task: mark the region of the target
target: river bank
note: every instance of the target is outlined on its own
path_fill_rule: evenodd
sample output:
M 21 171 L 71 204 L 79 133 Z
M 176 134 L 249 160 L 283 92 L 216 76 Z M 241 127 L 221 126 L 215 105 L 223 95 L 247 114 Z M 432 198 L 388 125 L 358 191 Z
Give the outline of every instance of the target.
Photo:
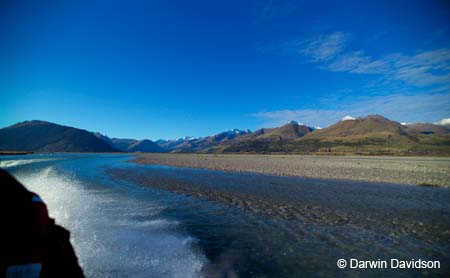
M 333 179 L 374 182 L 379 182 L 431 186 L 450 186 L 450 158 L 438 157 L 380 157 L 358 156 L 311 156 L 289 155 L 232 155 L 202 154 L 141 154 L 132 161 L 141 164 L 167 165 L 181 167 L 198 168 L 234 172 L 249 172 L 280 176 L 292 176 L 310 178 Z
M 290 242 L 284 251 L 276 251 L 278 247 L 268 249 L 270 255 L 286 255 L 297 260 L 288 263 L 296 266 L 301 260 L 315 266 L 317 272 L 317 263 L 334 261 L 338 258 L 425 258 L 442 262 L 448 261 L 449 241 L 449 188 L 439 187 L 431 188 L 427 187 L 330 179 L 332 180 L 229 172 L 198 169 L 149 165 L 139 169 L 107 169 L 112 179 L 128 181 L 146 188 L 158 189 L 175 193 L 181 196 L 187 196 L 213 204 L 220 204 L 231 209 L 236 208 L 262 218 L 262 223 L 276 223 L 276 231 L 284 230 L 289 234 L 281 239 Z M 412 272 L 387 272 L 374 273 L 365 276 L 412 276 Z M 449 272 L 448 265 L 439 270 L 440 275 Z M 193 234 L 202 240 L 203 231 Z M 305 276 L 320 276 L 314 271 Z M 331 274 L 335 266 L 327 265 Z M 309 267 L 302 265 L 302 271 Z M 264 233 L 254 235 L 264 237 Z M 277 237 L 270 235 L 274 241 Z M 287 273 L 284 277 L 293 276 Z

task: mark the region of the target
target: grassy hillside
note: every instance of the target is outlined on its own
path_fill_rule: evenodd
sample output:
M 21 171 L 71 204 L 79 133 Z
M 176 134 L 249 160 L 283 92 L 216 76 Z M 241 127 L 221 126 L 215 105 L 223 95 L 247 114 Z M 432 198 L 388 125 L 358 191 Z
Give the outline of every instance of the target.
M 450 155 L 450 136 L 439 127 L 433 127 L 436 132 L 423 134 L 424 133 L 417 132 L 417 128 L 409 128 L 398 123 L 377 115 L 367 116 L 368 117 L 349 120 L 341 121 L 327 128 L 319 130 L 315 130 L 297 138 L 287 137 L 290 139 L 270 140 L 261 140 L 261 135 L 256 137 L 252 140 L 243 141 L 220 148 L 216 148 L 219 152 L 258 153 L 310 153 L 319 154 L 323 153 L 328 154 L 366 154 L 373 155 L 380 154 L 407 155 L 411 154 Z

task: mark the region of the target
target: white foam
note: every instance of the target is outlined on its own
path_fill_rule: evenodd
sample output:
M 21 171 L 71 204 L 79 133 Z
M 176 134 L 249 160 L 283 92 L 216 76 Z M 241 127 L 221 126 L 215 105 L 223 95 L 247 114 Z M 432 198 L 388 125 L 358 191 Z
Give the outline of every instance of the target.
M 138 222 L 134 223 L 135 226 L 140 227 L 145 227 L 157 229 L 166 229 L 175 227 L 179 225 L 179 222 L 177 221 L 173 221 L 165 219 L 154 219 L 156 220 L 151 220 Z
M 10 168 L 19 166 L 27 164 L 38 163 L 38 162 L 51 161 L 55 159 L 22 159 L 20 160 L 6 160 L 0 161 L 0 168 Z
M 52 167 L 47 167 L 34 174 L 16 177 L 31 190 L 39 194 L 47 205 L 51 216 L 55 218 L 56 222 L 71 230 L 71 238 L 87 277 L 200 277 L 202 269 L 207 262 L 204 255 L 194 250 L 193 245 L 195 241 L 190 237 L 181 233 L 177 230 L 178 222 L 167 219 L 159 215 L 163 207 L 133 198 L 123 196 L 111 190 L 91 189 L 73 176 L 64 176 Z M 157 218 L 152 220 L 136 220 L 148 215 Z

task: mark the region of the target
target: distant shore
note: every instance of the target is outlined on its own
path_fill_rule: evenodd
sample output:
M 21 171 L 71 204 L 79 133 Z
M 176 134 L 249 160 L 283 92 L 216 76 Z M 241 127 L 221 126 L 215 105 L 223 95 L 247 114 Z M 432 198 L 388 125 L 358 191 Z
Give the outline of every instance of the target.
M 312 156 L 290 155 L 254 155 L 188 154 L 140 154 L 132 161 L 141 164 L 167 165 L 180 167 L 197 168 L 236 172 L 248 172 L 284 176 L 294 176 L 310 178 L 338 179 L 374 182 L 381 182 L 428 186 L 450 186 L 450 158 L 442 157 L 380 157 L 358 156 Z
M 0 155 L 20 155 L 31 154 L 34 152 L 22 151 L 0 151 Z

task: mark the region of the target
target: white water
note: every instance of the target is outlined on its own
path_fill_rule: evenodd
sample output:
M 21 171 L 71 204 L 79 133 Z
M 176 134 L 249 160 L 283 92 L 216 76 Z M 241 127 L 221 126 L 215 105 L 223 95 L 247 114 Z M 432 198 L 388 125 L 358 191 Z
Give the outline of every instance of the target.
M 55 218 L 57 223 L 62 225 L 71 231 L 71 239 L 87 277 L 201 277 L 200 271 L 207 262 L 203 254 L 196 250 L 193 245 L 196 241 L 179 231 L 179 222 L 162 218 L 159 213 L 165 208 L 154 203 L 124 196 L 119 193 L 109 189 L 87 189 L 76 177 L 63 175 L 51 166 L 36 171 L 35 173 L 16 176 L 28 189 L 39 194 L 48 207 L 51 217 Z
M 47 159 L 26 159 L 14 160 L 10 160 L 0 161 L 0 168 L 4 168 L 5 169 L 19 166 L 29 164 L 41 162 L 49 161 L 56 160 L 54 159 L 49 159 L 45 158 Z

